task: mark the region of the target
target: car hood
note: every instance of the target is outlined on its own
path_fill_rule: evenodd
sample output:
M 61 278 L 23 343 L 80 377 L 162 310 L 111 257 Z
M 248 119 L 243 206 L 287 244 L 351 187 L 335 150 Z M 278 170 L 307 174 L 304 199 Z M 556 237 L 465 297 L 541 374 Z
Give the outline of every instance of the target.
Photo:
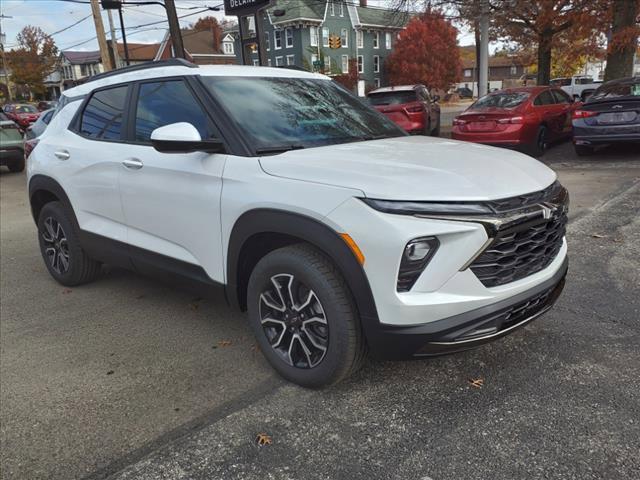
M 360 190 L 369 198 L 401 200 L 438 200 L 443 201 L 460 200 L 494 200 L 542 190 L 551 184 L 557 177 L 552 170 L 533 158 L 514 151 L 470 143 L 438 138 L 415 136 L 353 143 L 290 151 L 277 155 L 262 157 L 260 163 L 264 171 L 270 175 L 310 182 L 326 184 Z

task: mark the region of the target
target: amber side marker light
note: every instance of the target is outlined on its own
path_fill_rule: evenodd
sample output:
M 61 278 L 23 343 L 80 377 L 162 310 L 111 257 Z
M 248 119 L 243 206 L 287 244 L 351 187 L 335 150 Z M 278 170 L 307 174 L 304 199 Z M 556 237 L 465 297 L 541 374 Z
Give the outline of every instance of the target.
M 343 240 L 349 247 L 355 256 L 360 265 L 364 265 L 365 261 L 365 257 L 355 242 L 350 236 L 349 234 L 345 233 L 340 233 L 340 235 Z

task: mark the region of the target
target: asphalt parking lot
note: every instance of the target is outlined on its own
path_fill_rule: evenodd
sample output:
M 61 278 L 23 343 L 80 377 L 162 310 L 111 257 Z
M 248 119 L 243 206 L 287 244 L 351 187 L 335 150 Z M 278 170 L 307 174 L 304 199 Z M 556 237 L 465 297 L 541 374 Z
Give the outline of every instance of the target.
M 640 467 L 640 156 L 637 147 L 606 149 L 587 159 L 577 159 L 569 142 L 552 148 L 542 159 L 556 170 L 572 196 L 569 230 L 570 268 L 566 289 L 555 309 L 517 333 L 474 351 L 425 361 L 401 362 L 370 362 L 349 381 L 324 391 L 309 391 L 285 383 L 264 363 L 242 314 L 230 310 L 222 298 L 113 269 L 91 284 L 69 290 L 51 280 L 38 253 L 36 231 L 29 212 L 24 175 L 0 171 L 0 475 L 3 480 L 70 479 L 342 479 L 351 478 L 420 480 L 501 479 L 637 479 Z M 273 443 L 259 448 L 254 441 L 258 433 L 268 433 Z M 469 381 L 483 379 L 480 389 Z

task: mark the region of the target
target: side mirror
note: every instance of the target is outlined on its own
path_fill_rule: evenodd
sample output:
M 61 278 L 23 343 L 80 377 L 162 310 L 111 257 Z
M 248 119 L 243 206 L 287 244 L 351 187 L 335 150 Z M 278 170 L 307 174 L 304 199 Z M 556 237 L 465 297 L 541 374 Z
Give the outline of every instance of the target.
M 224 147 L 222 141 L 215 139 L 202 140 L 198 131 L 192 124 L 185 122 L 180 122 L 163 126 L 152 131 L 151 138 L 152 146 L 158 151 L 164 153 L 188 153 L 195 152 L 218 153 L 224 152 Z

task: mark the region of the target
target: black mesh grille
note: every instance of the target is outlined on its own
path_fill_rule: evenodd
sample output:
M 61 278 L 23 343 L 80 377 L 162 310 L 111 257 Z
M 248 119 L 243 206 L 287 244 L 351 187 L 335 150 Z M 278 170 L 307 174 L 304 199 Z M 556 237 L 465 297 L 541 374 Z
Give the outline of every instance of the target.
M 487 287 L 493 287 L 519 280 L 542 270 L 548 266 L 558 254 L 563 242 L 567 223 L 566 208 L 558 208 L 551 218 L 544 220 L 541 215 L 540 220 L 533 222 L 529 222 L 524 225 L 499 229 L 494 240 L 484 252 L 475 259 L 470 268 L 482 283 Z

